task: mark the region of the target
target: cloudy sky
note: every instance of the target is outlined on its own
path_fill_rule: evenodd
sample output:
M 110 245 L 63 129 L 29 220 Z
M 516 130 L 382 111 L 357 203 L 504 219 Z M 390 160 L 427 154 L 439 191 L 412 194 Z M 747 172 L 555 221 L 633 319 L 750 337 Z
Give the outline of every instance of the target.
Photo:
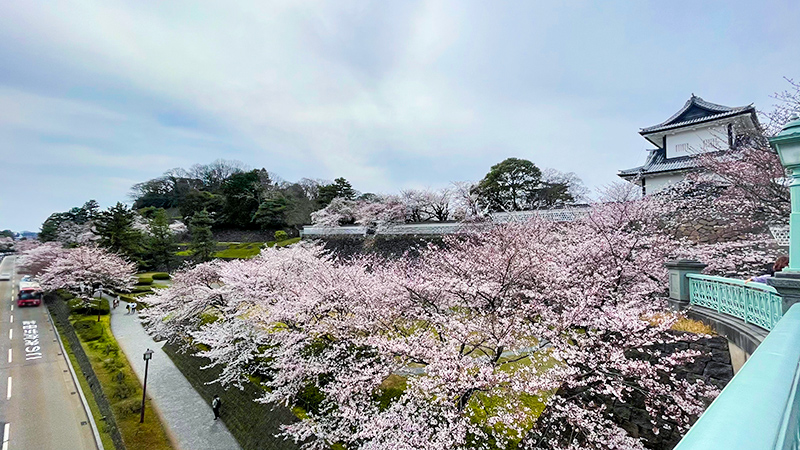
M 359 191 L 391 192 L 410 187 L 439 187 L 458 180 L 479 180 L 491 165 L 509 157 L 527 158 L 540 166 L 575 172 L 591 189 L 617 180 L 615 171 L 642 164 L 647 143 L 636 131 L 668 118 L 693 92 L 710 101 L 734 106 L 752 103 L 764 111 L 774 103 L 771 94 L 787 87 L 783 77 L 800 77 L 800 1 L 618 1 L 328 1 L 156 1 L 78 0 L 72 1 L 4 0 L 0 8 L 0 228 L 36 230 L 51 212 L 66 210 L 95 197 L 103 207 L 128 199 L 129 186 L 174 168 L 226 158 L 277 173 L 285 179 L 347 177 Z

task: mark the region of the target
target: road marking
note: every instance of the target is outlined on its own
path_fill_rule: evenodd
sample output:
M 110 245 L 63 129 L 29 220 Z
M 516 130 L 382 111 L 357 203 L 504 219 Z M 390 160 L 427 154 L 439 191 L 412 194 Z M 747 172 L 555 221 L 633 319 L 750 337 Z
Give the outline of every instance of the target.
M 10 423 L 5 423 L 4 428 L 3 439 L 2 450 L 8 450 L 9 435 L 10 427 Z
M 10 399 L 12 390 L 12 377 L 10 376 L 8 377 L 7 396 L 7 400 Z
M 12 361 L 12 349 L 9 349 L 8 352 L 8 362 L 11 363 Z
M 9 339 L 12 340 L 13 338 L 13 329 L 9 329 Z

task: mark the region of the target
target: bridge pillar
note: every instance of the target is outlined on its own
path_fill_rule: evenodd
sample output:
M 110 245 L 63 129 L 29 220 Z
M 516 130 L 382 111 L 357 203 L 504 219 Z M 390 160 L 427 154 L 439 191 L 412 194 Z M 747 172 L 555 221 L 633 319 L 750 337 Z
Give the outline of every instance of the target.
M 669 271 L 669 298 L 668 302 L 671 310 L 677 311 L 685 309 L 689 304 L 689 280 L 686 274 L 700 273 L 707 265 L 695 260 L 682 259 L 665 262 L 665 266 Z
M 794 303 L 800 303 L 800 120 L 795 114 L 777 135 L 769 139 L 770 146 L 777 152 L 783 166 L 791 172 L 790 195 L 791 212 L 789 217 L 790 233 L 789 266 L 782 271 L 775 274 L 773 278 L 767 280 L 769 285 L 773 286 L 781 296 L 783 301 L 783 313 L 785 314 Z
M 766 279 L 767 284 L 775 288 L 778 293 L 781 297 L 782 303 L 782 313 L 785 314 L 792 305 L 796 303 L 800 303 L 800 274 L 790 272 L 786 273 L 782 272 L 777 272 L 774 277 Z

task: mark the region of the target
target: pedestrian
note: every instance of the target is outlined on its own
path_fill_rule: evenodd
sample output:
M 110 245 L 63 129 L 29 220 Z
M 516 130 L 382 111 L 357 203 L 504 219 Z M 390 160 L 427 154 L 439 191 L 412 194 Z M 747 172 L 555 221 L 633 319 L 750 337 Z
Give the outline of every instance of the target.
M 137 305 L 137 303 L 135 302 L 131 304 L 131 313 L 134 314 L 136 313 Z
M 784 255 L 777 258 L 770 271 L 766 274 L 750 278 L 745 281 L 745 283 L 754 282 L 766 284 L 768 279 L 772 278 L 776 273 L 781 271 L 789 265 L 789 257 Z
M 126 314 L 130 314 L 131 310 L 131 306 L 130 303 L 126 303 Z
M 216 420 L 220 417 L 220 413 L 221 401 L 218 395 L 214 395 L 214 397 L 211 403 L 212 408 L 214 413 L 214 420 Z

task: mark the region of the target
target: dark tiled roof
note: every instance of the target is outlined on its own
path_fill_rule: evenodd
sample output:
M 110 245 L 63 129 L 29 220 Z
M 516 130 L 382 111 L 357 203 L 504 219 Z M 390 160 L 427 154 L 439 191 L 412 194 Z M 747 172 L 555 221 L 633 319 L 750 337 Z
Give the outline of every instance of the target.
M 682 108 L 665 121 L 659 124 L 641 129 L 639 134 L 646 134 L 701 122 L 733 116 L 743 113 L 756 112 L 752 104 L 746 106 L 736 107 L 730 107 L 708 102 L 699 97 L 692 95 Z
M 692 155 L 666 159 L 665 149 L 652 149 L 645 164 L 641 166 L 629 169 L 620 170 L 617 175 L 623 178 L 629 178 L 641 175 L 686 170 L 696 168 L 699 164 L 696 157 Z

